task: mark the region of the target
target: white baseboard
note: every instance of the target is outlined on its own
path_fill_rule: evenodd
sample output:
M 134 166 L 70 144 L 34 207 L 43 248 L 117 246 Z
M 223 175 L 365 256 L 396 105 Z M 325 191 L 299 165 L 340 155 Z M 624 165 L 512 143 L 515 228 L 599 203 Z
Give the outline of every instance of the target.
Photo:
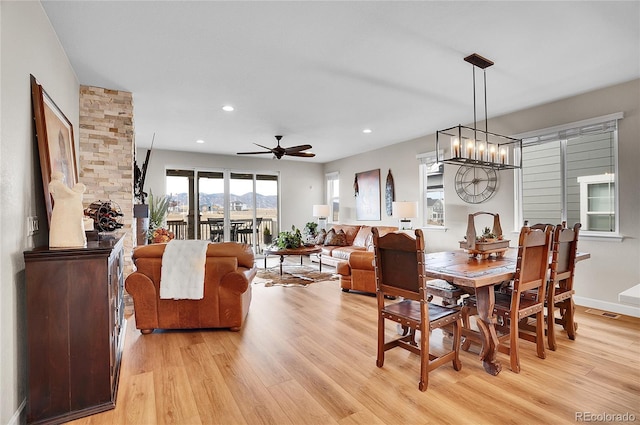
M 640 308 L 638 307 L 616 303 L 576 296 L 574 294 L 574 300 L 575 304 L 586 307 L 593 308 L 634 317 L 640 318 Z
M 26 404 L 26 399 L 25 397 L 20 405 L 7 424 L 8 425 L 19 425 L 25 423 L 26 423 L 26 417 L 24 420 L 20 420 L 24 413 L 25 416 L 26 414 L 25 410 Z

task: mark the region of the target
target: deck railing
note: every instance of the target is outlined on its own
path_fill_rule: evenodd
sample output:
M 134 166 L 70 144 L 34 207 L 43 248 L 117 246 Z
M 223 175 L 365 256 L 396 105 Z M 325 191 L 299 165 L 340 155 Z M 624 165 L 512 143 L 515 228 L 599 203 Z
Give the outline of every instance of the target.
M 254 233 L 252 228 L 253 220 L 244 219 L 242 220 L 231 220 L 230 237 L 231 241 L 241 242 L 254 245 L 254 238 L 257 238 L 257 246 L 261 248 L 266 244 L 264 234 L 265 229 L 268 229 L 274 240 L 278 233 L 277 221 L 270 218 L 258 218 L 256 221 L 257 226 Z M 215 242 L 220 242 L 224 241 L 222 229 L 222 221 L 211 222 L 207 221 L 200 223 L 199 230 L 199 240 L 209 240 Z M 166 222 L 168 229 L 174 233 L 176 239 L 187 239 L 187 222 L 180 220 L 171 220 Z

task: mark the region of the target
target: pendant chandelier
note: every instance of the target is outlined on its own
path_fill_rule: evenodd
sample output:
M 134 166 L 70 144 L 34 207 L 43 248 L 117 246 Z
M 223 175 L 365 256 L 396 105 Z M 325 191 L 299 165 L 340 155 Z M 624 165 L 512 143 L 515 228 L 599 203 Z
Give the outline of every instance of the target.
M 521 158 L 522 140 L 489 132 L 488 128 L 487 107 L 486 69 L 495 63 L 475 53 L 464 58 L 465 61 L 473 65 L 473 87 L 474 121 L 473 128 L 460 125 L 436 132 L 436 145 L 437 161 L 444 163 L 470 166 L 489 167 L 497 170 L 521 168 Z M 478 129 L 476 115 L 476 79 L 475 72 L 476 68 L 483 69 L 484 82 L 485 130 Z

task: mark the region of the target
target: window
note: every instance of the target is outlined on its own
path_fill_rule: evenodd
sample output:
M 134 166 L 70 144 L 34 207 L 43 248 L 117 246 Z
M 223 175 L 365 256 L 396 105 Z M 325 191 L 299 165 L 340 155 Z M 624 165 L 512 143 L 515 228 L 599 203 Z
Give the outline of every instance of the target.
M 336 223 L 339 221 L 339 173 L 335 172 L 336 173 L 330 173 L 326 175 L 327 202 L 330 208 L 329 222 Z
M 265 174 L 250 172 L 190 170 L 176 170 L 166 169 L 166 192 L 170 202 L 168 218 L 174 226 L 182 221 L 187 229 L 187 239 L 198 239 L 216 241 L 230 240 L 248 243 L 254 247 L 255 252 L 259 252 L 264 246 L 263 235 L 267 227 L 272 235 L 279 232 L 278 194 L 279 178 L 278 174 Z
M 578 221 L 582 224 L 581 232 L 593 235 L 618 235 L 618 229 L 616 169 L 617 169 L 617 120 L 623 117 L 620 113 L 530 133 L 518 136 L 523 139 L 522 158 L 519 186 L 519 200 L 520 222 L 556 224 L 565 220 L 570 227 Z
M 577 178 L 580 188 L 580 222 L 586 225 L 586 229 L 591 230 L 608 232 L 615 230 L 615 217 L 614 202 L 615 198 L 614 189 L 614 174 L 603 174 L 601 175 L 582 176 Z
M 445 212 L 444 189 L 444 163 L 436 163 L 436 155 L 434 151 L 433 153 L 422 154 L 417 157 L 420 163 L 420 167 L 421 195 L 420 199 L 423 225 L 429 226 L 444 227 Z

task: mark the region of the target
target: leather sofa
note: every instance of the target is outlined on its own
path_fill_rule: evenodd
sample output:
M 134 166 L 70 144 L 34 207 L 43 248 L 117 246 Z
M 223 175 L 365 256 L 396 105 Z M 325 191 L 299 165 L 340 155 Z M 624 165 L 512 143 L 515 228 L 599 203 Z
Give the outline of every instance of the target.
M 249 245 L 232 242 L 209 244 L 206 254 L 204 286 L 204 298 L 197 300 L 185 299 L 177 300 L 160 298 L 160 279 L 163 253 L 167 244 L 154 244 L 137 247 L 133 253 L 133 260 L 137 270 L 126 277 L 125 286 L 127 291 L 133 299 L 136 327 L 145 335 L 156 329 L 228 328 L 233 331 L 239 331 L 248 312 L 251 299 L 251 283 L 257 272 L 254 262 L 254 255 Z
M 375 274 L 373 263 L 374 257 L 372 241 L 372 226 L 348 225 L 335 225 L 331 227 L 337 231 L 343 230 L 347 237 L 348 246 L 323 246 L 320 258 L 323 264 L 328 264 L 336 267 L 336 272 L 340 278 L 340 284 L 343 291 L 347 292 L 351 290 L 372 293 L 376 292 Z M 381 235 L 399 230 L 393 226 L 376 226 L 379 230 Z

